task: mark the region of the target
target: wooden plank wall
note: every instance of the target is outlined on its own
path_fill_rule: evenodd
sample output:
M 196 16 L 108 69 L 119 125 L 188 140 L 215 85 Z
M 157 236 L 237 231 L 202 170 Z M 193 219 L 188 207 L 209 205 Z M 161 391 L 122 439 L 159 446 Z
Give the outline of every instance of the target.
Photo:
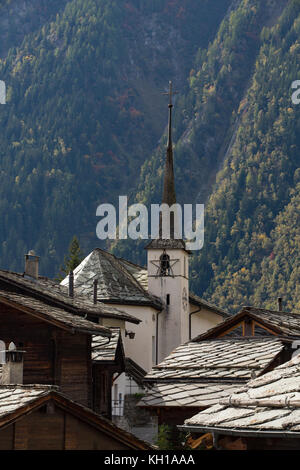
M 27 351 L 24 355 L 24 367 L 23 384 L 54 384 L 60 386 L 62 392 L 67 394 L 70 398 L 87 406 L 91 406 L 92 396 L 91 341 L 90 335 L 67 332 L 41 320 L 7 306 L 0 304 L 0 339 L 6 343 L 6 348 L 12 340 L 17 347 Z
M 0 450 L 15 450 L 19 449 L 28 450 L 125 450 L 130 448 L 113 437 L 98 430 L 69 413 L 55 406 L 53 412 L 49 414 L 46 406 L 42 406 L 41 408 L 23 417 L 15 423 L 0 431 Z

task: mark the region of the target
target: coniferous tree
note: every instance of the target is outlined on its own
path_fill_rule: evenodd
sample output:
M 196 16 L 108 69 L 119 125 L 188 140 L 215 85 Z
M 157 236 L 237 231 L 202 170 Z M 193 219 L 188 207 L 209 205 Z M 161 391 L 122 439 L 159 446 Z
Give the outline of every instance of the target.
M 81 251 L 78 239 L 75 235 L 73 237 L 69 246 L 69 251 L 67 255 L 65 255 L 64 260 L 64 265 L 60 267 L 60 271 L 58 275 L 57 280 L 61 281 L 68 273 L 76 268 L 81 262 L 84 258 Z

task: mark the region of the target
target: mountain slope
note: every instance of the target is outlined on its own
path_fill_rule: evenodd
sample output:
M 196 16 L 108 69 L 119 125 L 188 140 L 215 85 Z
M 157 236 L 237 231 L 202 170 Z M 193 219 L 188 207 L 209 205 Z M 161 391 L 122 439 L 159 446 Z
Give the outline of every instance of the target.
M 206 246 L 202 253 L 193 259 L 194 287 L 199 290 L 205 285 L 205 295 L 220 303 L 224 307 L 230 306 L 237 310 L 244 303 L 275 308 L 278 293 L 283 297 L 286 306 L 299 311 L 299 239 L 300 230 L 299 219 L 299 184 L 300 142 L 300 109 L 291 103 L 291 83 L 297 77 L 300 54 L 299 32 L 300 18 L 300 2 L 292 2 L 274 28 L 262 30 L 262 42 L 251 86 L 247 94 L 246 110 L 239 127 L 235 144 L 219 175 L 216 187 L 208 202 L 206 224 Z

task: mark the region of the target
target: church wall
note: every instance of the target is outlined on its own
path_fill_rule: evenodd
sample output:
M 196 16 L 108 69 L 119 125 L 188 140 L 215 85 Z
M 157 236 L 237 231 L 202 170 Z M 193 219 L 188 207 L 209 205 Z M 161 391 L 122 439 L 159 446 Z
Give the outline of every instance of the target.
M 130 339 L 129 336 L 125 336 L 125 330 L 122 331 L 122 338 L 126 357 L 130 358 L 134 361 L 147 372 L 151 370 L 153 364 L 152 359 L 153 336 L 156 337 L 156 316 L 157 312 L 154 308 L 145 306 L 140 306 L 126 305 L 113 305 L 117 308 L 119 308 L 129 314 L 141 320 L 141 324 L 134 324 L 129 322 L 125 322 L 125 329 L 128 331 L 133 331 L 135 335 L 134 339 Z
M 200 312 L 196 313 L 191 316 L 191 339 L 192 339 L 201 334 L 214 327 L 225 319 L 220 315 L 202 307 Z M 198 309 L 197 306 L 190 304 L 190 312 L 194 311 Z
M 162 254 L 162 250 L 148 249 L 148 288 L 150 293 L 162 299 L 166 306 L 165 310 L 159 315 L 158 350 L 158 362 L 164 359 L 175 348 L 189 339 L 189 308 L 188 304 L 189 292 L 188 267 L 188 255 L 185 250 L 174 249 L 166 250 L 165 253 L 170 256 L 171 275 L 165 276 L 159 275 L 159 259 Z

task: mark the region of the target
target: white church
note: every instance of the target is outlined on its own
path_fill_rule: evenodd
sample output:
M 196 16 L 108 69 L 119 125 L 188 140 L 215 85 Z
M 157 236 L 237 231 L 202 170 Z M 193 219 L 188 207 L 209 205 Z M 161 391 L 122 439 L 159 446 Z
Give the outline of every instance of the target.
M 131 319 L 114 318 L 100 319 L 104 326 L 120 328 L 126 359 L 126 372 L 115 378 L 112 393 L 112 404 L 113 416 L 122 416 L 125 396 L 141 392 L 141 379 L 154 365 L 159 363 L 173 350 L 181 344 L 213 327 L 228 317 L 228 313 L 193 294 L 189 288 L 189 253 L 183 240 L 172 237 L 172 221 L 170 239 L 156 238 L 147 245 L 147 266 L 143 267 L 98 248 L 91 252 L 74 271 L 74 289 L 76 293 L 95 298 L 95 285 L 96 289 L 96 300 L 127 313 Z M 168 135 L 168 142 L 166 154 L 163 195 L 162 202 L 172 206 L 176 201 L 173 162 L 172 133 L 172 93 L 170 93 Z M 69 275 L 60 284 L 69 285 Z

